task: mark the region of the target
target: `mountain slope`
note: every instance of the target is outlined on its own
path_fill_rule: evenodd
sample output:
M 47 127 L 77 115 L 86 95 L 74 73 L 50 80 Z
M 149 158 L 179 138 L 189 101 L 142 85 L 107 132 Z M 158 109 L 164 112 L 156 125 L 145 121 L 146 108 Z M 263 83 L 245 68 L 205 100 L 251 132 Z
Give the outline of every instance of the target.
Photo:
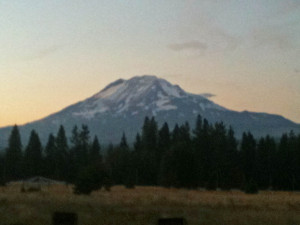
M 225 124 L 232 125 L 238 137 L 241 136 L 242 132 L 250 130 L 257 137 L 268 134 L 275 136 L 280 136 L 283 132 L 287 132 L 292 129 L 296 132 L 300 132 L 300 125 L 294 123 L 280 116 L 263 113 L 243 112 L 238 112 L 227 109 L 214 103 L 201 95 L 197 95 L 186 92 L 178 86 L 170 84 L 168 81 L 152 76 L 139 76 L 126 80 L 120 79 L 106 86 L 103 90 L 89 98 L 68 107 L 57 113 L 51 115 L 41 120 L 30 123 L 20 127 L 21 134 L 23 138 L 23 143 L 27 143 L 28 136 L 32 129 L 36 129 L 40 135 L 44 144 L 50 132 L 56 133 L 60 124 L 64 125 L 69 134 L 74 125 L 88 124 L 92 135 L 96 134 L 102 143 L 106 144 L 110 142 L 115 143 L 119 142 L 122 132 L 126 132 L 129 141 L 133 141 L 136 134 L 142 126 L 145 116 L 155 116 L 160 126 L 164 121 L 168 122 L 171 128 L 177 123 L 182 123 L 188 121 L 193 128 L 197 114 L 199 114 L 208 119 L 212 123 L 223 120 Z M 0 144 L 7 143 L 7 139 L 11 128 L 7 127 L 0 130 Z

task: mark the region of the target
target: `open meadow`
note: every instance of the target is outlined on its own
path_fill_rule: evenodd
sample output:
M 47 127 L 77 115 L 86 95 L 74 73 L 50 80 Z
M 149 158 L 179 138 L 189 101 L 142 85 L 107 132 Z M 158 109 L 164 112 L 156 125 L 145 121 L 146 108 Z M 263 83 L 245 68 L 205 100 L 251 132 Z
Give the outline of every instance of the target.
M 156 224 L 158 218 L 165 217 L 185 217 L 189 225 L 272 225 L 293 225 L 300 224 L 300 193 L 294 192 L 278 192 L 264 191 L 254 195 L 248 195 L 238 191 L 209 191 L 177 189 L 169 189 L 157 187 L 137 187 L 133 189 L 127 189 L 121 186 L 116 186 L 112 188 L 110 192 L 102 190 L 93 193 L 89 196 L 79 195 L 73 195 L 71 186 L 58 185 L 44 186 L 40 192 L 20 193 L 20 185 L 15 184 L 4 187 L 0 187 L 0 223 L 4 225 L 8 224 L 21 223 L 25 225 L 50 225 L 52 213 L 58 211 L 74 212 L 78 213 L 78 225 L 119 225 Z

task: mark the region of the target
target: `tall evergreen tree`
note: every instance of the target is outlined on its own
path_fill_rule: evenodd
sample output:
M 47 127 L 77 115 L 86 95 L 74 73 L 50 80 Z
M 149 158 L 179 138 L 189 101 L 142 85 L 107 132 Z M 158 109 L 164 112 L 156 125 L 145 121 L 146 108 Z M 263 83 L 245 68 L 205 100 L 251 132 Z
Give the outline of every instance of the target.
M 264 137 L 266 138 L 261 138 L 258 143 L 256 156 L 256 175 L 258 187 L 261 189 L 266 189 L 271 187 L 272 186 L 273 174 L 273 168 L 277 165 L 274 165 L 274 161 L 275 159 L 274 157 L 276 148 L 275 145 L 275 141 L 269 136 Z
M 19 179 L 23 177 L 23 173 L 22 162 L 23 164 L 22 147 L 21 140 L 19 130 L 17 125 L 15 125 L 12 130 L 9 139 L 9 144 L 7 150 L 6 148 L 5 161 L 5 177 L 7 181 Z
M 299 190 L 300 190 L 300 133 L 297 137 L 296 141 L 295 156 L 295 163 L 296 165 L 295 170 L 296 175 L 297 173 L 296 180 L 296 189 Z
M 35 130 L 32 130 L 30 136 L 28 144 L 25 150 L 24 159 L 24 164 L 25 168 L 24 169 L 25 173 L 25 177 L 38 176 L 42 175 L 42 165 L 43 167 L 42 160 L 42 146 L 38 135 Z
M 298 174 L 296 173 L 297 169 L 297 159 L 296 154 L 297 150 L 297 140 L 295 135 L 292 131 L 288 134 L 283 134 L 280 140 L 277 156 L 277 160 L 278 166 L 277 164 L 276 183 L 276 187 L 283 190 L 295 190 Z
M 95 136 L 90 150 L 90 155 L 89 153 L 90 157 L 88 158 L 90 158 L 89 162 L 93 162 L 93 161 L 97 163 L 102 163 L 103 161 L 101 151 L 101 147 L 99 142 L 97 136 Z
M 108 151 L 107 161 L 111 172 L 111 176 L 115 184 L 125 184 L 127 185 L 131 180 L 132 182 L 130 175 L 133 176 L 135 175 L 131 174 L 130 173 L 131 165 L 129 148 L 127 142 L 125 134 L 123 133 L 120 143 L 117 147 L 113 148 Z
M 196 170 L 195 173 L 195 179 L 197 182 L 197 186 L 204 186 L 204 160 L 205 162 L 204 153 L 204 148 L 203 144 L 204 140 L 203 131 L 203 123 L 201 115 L 198 115 L 196 121 L 195 127 L 193 131 L 193 147 L 195 155 Z
M 246 185 L 252 182 L 256 182 L 255 179 L 255 174 L 256 154 L 256 142 L 253 136 L 250 132 L 246 133 L 243 133 L 241 145 L 241 167 L 245 176 L 245 183 Z
M 157 124 L 154 117 L 151 118 L 151 121 L 147 116 L 144 121 L 144 124 L 142 130 L 142 146 L 141 163 L 142 161 L 141 167 L 138 173 L 141 184 L 148 185 L 153 185 L 157 184 L 159 167 L 157 160 L 158 157 L 157 138 L 158 133 Z
M 176 125 L 173 131 L 173 139 L 172 144 L 169 150 L 167 150 L 163 158 L 162 162 L 161 177 L 161 181 L 162 185 L 167 186 L 171 186 L 191 188 L 196 186 L 195 171 L 196 173 L 194 153 L 192 148 L 190 135 L 190 131 L 188 123 L 187 123 L 179 127 Z
M 227 147 L 226 151 L 225 160 L 227 161 L 227 165 L 229 170 L 228 172 L 229 172 L 226 184 L 225 183 L 225 188 L 241 188 L 242 184 L 242 178 L 243 180 L 241 169 L 239 166 L 240 160 L 238 152 L 238 147 L 237 149 L 238 144 L 237 140 L 236 140 L 233 128 L 230 126 L 228 131 L 227 134 Z
M 142 149 L 143 148 L 142 143 L 141 137 L 139 133 L 137 133 L 136 138 L 134 144 L 134 148 L 132 154 L 133 161 L 133 165 L 134 171 L 133 171 L 135 178 L 134 183 L 137 184 L 141 184 L 141 174 L 143 167 L 141 159 L 143 154 Z
M 158 177 L 158 182 L 159 184 L 163 184 L 163 178 L 164 180 L 163 173 L 163 169 L 165 161 L 162 159 L 166 158 L 167 160 L 167 156 L 166 155 L 170 149 L 171 145 L 171 135 L 169 129 L 169 127 L 167 123 L 164 123 L 160 130 L 158 132 L 158 149 L 157 162 L 159 166 Z
M 55 169 L 55 178 L 61 180 L 68 180 L 67 174 L 68 176 L 69 172 L 69 167 L 67 157 L 68 159 L 68 144 L 66 136 L 64 127 L 61 125 L 57 134 L 56 139 L 56 143 L 55 162 L 56 162 Z
M 79 131 L 77 125 L 75 125 L 72 130 L 70 140 L 71 144 L 69 152 L 68 162 L 69 168 L 69 174 L 68 176 L 70 180 L 70 182 L 74 183 L 77 178 L 81 165 L 81 153 L 80 155 L 81 147 L 80 142 Z
M 159 131 L 158 134 L 158 147 L 160 154 L 162 154 L 167 150 L 170 148 L 171 144 L 171 138 L 168 124 L 166 123 L 165 122 Z
M 195 179 L 196 167 L 196 163 L 190 135 L 190 127 L 188 123 L 187 122 L 179 127 L 179 137 L 178 141 L 173 143 L 173 147 L 175 155 L 176 163 L 177 164 L 174 169 L 176 170 L 178 180 L 180 188 L 181 187 L 191 188 L 196 187 L 197 183 Z
M 290 168 L 291 166 L 290 183 L 290 190 L 295 190 L 297 186 L 297 182 L 298 178 L 300 175 L 298 174 L 297 173 L 297 166 L 298 168 L 297 161 L 297 137 L 292 129 L 289 133 L 289 139 L 288 148 L 290 149 L 291 155 Z
M 202 136 L 202 140 L 200 145 L 201 153 L 201 178 L 203 186 L 209 189 L 216 189 L 215 176 L 213 164 L 214 162 L 214 153 L 212 144 L 213 142 L 212 136 L 213 128 L 208 122 L 207 119 L 204 119 L 203 122 Z
M 87 125 L 82 125 L 81 130 L 79 134 L 79 141 L 80 145 L 79 152 L 79 163 L 80 167 L 84 167 L 87 166 L 88 162 L 88 155 L 90 143 L 90 137 L 89 133 L 90 133 Z
M 56 142 L 55 138 L 53 134 L 50 134 L 45 148 L 45 154 L 44 171 L 44 175 L 48 177 L 53 179 L 55 178 L 56 164 Z
M 215 123 L 215 124 L 212 131 L 212 138 L 213 142 L 211 142 L 211 155 L 210 153 L 211 159 L 211 168 L 209 181 L 210 185 L 210 188 L 214 188 L 220 187 L 225 188 L 225 181 L 223 180 L 226 180 L 228 176 L 228 168 L 226 168 L 225 152 L 227 148 L 226 137 L 226 130 L 224 125 L 221 121 L 220 123 Z
M 5 167 L 5 158 L 4 153 L 3 155 L 1 151 L 0 156 L 0 186 L 4 186 L 5 184 L 5 179 L 4 175 Z
M 123 149 L 128 149 L 128 146 L 126 136 L 124 132 L 123 132 L 120 144 L 119 145 L 120 148 Z

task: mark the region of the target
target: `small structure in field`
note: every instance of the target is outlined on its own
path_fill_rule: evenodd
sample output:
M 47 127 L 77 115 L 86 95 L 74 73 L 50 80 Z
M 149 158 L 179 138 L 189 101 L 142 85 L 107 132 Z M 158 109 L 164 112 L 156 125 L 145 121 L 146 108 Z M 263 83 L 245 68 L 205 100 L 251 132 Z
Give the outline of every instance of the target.
M 43 186 L 47 186 L 55 184 L 65 184 L 65 182 L 58 181 L 50 179 L 44 177 L 36 176 L 38 177 L 33 177 L 22 181 L 21 192 L 37 192 L 41 191 L 41 190 Z

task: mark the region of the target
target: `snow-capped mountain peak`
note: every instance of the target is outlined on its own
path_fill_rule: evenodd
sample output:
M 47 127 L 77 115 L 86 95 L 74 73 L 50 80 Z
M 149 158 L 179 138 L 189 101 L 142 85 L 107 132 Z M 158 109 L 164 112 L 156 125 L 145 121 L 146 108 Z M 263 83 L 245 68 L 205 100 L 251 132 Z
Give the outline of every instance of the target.
M 171 84 L 165 80 L 158 78 L 155 76 L 146 75 L 142 76 L 137 76 L 127 80 L 120 79 L 112 83 L 106 87 L 101 91 L 94 96 L 94 98 L 103 99 L 109 99 L 115 101 L 121 101 L 127 98 L 133 99 L 138 97 L 143 96 L 152 90 L 159 89 L 167 96 L 180 97 L 184 95 L 185 93 L 179 86 L 175 85 L 175 86 Z
M 86 101 L 82 102 L 73 112 L 73 116 L 83 117 L 89 120 L 99 114 L 109 113 L 113 115 L 120 114 L 130 114 L 131 116 L 143 113 L 155 115 L 161 111 L 166 111 L 175 110 L 184 105 L 188 105 L 188 108 L 195 114 L 199 113 L 204 110 L 209 109 L 225 110 L 226 109 L 215 104 L 204 97 L 199 95 L 194 95 L 186 92 L 177 85 L 173 85 L 164 79 L 158 78 L 155 76 L 143 75 L 145 76 L 137 76 L 128 80 L 120 79 L 110 84 L 98 93 L 93 96 Z

